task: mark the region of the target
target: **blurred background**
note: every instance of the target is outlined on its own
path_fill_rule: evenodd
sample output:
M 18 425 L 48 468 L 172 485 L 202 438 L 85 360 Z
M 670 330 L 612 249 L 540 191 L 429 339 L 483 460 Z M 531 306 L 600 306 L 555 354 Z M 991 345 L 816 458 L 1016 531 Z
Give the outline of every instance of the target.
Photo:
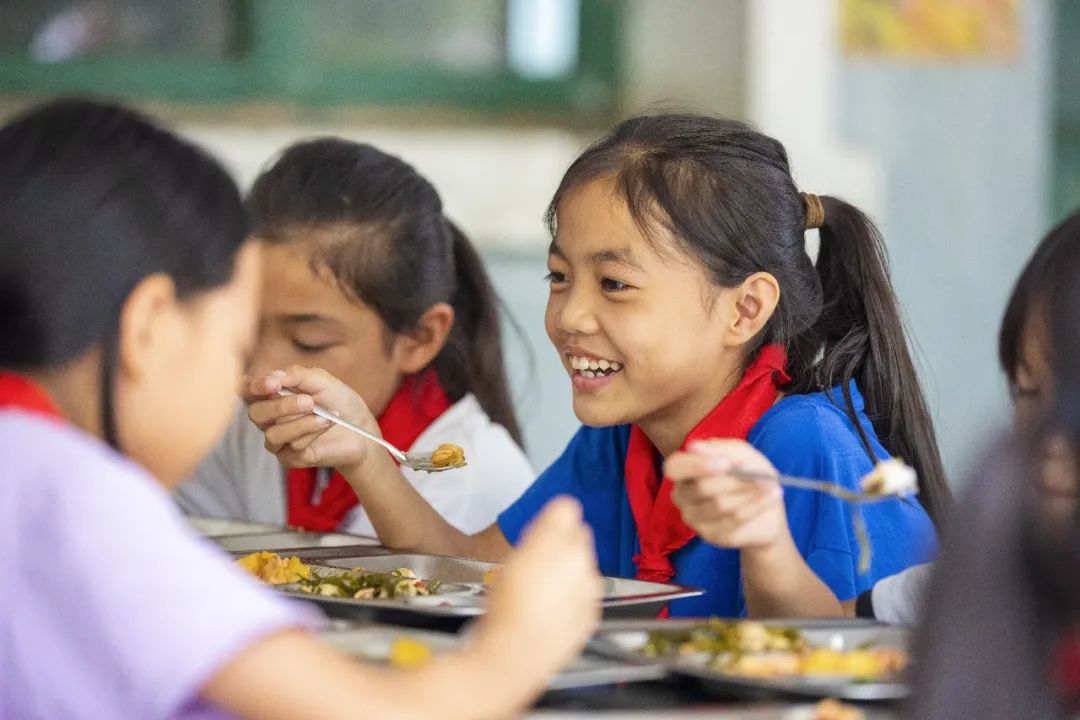
M 890 250 L 896 287 L 910 324 L 949 469 L 955 478 L 1008 418 L 1007 392 L 996 365 L 996 330 L 1010 287 L 1032 247 L 1053 222 L 1080 202 L 1080 1 L 1058 0 L 0 0 L 0 116 L 59 93 L 115 96 L 148 110 L 219 155 L 245 187 L 279 149 L 301 137 L 330 133 L 365 141 L 402 156 L 435 182 L 449 212 L 482 249 L 503 298 L 522 332 L 508 331 L 513 379 L 531 458 L 539 469 L 555 458 L 577 425 L 570 409 L 569 385 L 543 332 L 545 233 L 540 217 L 565 168 L 582 148 L 616 120 L 635 112 L 660 108 L 696 110 L 748 119 L 787 144 L 802 189 L 847 197 L 879 220 Z

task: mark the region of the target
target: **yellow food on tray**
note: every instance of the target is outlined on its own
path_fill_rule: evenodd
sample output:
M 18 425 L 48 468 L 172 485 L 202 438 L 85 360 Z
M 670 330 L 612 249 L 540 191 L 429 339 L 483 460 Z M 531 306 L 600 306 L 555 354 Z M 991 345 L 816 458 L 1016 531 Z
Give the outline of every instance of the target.
M 452 444 L 441 444 L 432 454 L 431 462 L 433 466 L 437 468 L 460 468 L 466 465 L 464 450 L 459 446 Z
M 498 572 L 498 568 L 494 567 L 484 572 L 482 578 L 482 584 L 485 586 L 493 586 L 497 580 Z
M 844 652 L 825 649 L 816 649 L 803 656 L 799 665 L 799 672 L 805 675 L 847 675 L 862 679 L 871 679 L 900 671 L 905 667 L 907 660 L 906 653 L 894 648 L 869 648 Z
M 432 652 L 430 647 L 424 643 L 410 638 L 402 637 L 394 640 L 390 650 L 389 661 L 392 666 L 400 668 L 413 668 L 422 666 L 428 663 L 432 657 Z
M 286 558 L 271 552 L 253 552 L 240 558 L 235 562 L 259 579 L 270 584 L 279 584 L 296 583 L 303 579 L 310 579 L 312 575 L 311 570 L 308 566 L 295 556 Z
M 832 675 L 845 676 L 861 681 L 887 677 L 904 669 L 908 661 L 906 651 L 892 647 L 864 647 L 843 651 L 811 646 L 796 628 L 750 621 L 726 621 L 714 619 L 701 624 L 674 630 L 658 630 L 650 633 L 640 652 L 650 657 L 684 656 L 701 659 L 710 669 L 741 677 L 769 678 L 788 676 L 815 676 Z
M 822 701 L 815 706 L 813 720 L 864 720 L 865 716 L 863 712 L 859 709 L 830 698 Z

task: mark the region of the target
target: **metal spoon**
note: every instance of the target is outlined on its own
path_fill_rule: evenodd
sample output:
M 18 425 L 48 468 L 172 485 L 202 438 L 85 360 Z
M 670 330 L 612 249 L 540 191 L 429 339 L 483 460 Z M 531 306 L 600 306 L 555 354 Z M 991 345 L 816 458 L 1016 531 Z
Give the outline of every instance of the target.
M 433 452 L 403 452 L 391 443 L 355 424 L 350 422 L 315 404 L 312 413 L 354 432 L 378 444 L 388 451 L 401 465 L 419 471 L 431 473 L 456 469 L 455 466 L 436 466 L 432 460 Z M 294 396 L 298 394 L 288 389 L 282 389 L 277 394 L 281 396 Z
M 851 503 L 866 503 L 877 502 L 888 499 L 905 497 L 897 494 L 859 491 L 852 491 L 838 484 L 822 480 L 786 475 L 774 475 L 768 473 L 744 470 L 733 470 L 731 474 L 742 479 L 778 482 L 782 485 L 792 487 L 806 489 L 828 494 Z

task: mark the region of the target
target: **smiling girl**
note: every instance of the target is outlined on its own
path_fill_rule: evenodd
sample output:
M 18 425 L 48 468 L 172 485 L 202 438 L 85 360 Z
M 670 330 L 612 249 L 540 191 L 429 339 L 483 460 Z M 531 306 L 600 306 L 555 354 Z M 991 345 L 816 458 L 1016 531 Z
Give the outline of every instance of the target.
M 596 537 L 600 567 L 605 573 L 704 587 L 706 595 L 672 604 L 672 614 L 812 614 L 852 600 L 876 580 L 932 557 L 937 542 L 929 515 L 947 500 L 940 457 L 897 309 L 880 237 L 865 215 L 839 199 L 798 193 L 782 145 L 740 123 L 694 115 L 661 115 L 629 119 L 586 151 L 568 170 L 551 203 L 547 332 L 573 386 L 573 409 L 583 424 L 561 457 L 490 528 L 471 536 L 455 531 L 402 483 L 395 480 L 383 452 L 297 414 L 299 398 L 269 398 L 282 384 L 310 394 L 354 421 L 371 422 L 361 403 L 330 377 L 301 369 L 257 380 L 250 390 L 267 398 L 250 408 L 262 427 L 275 430 L 274 448 L 287 464 L 309 464 L 317 457 L 337 464 L 363 501 L 383 541 L 390 546 L 497 559 L 504 557 L 539 508 L 557 494 L 579 497 Z M 781 472 L 825 479 L 853 488 L 878 460 L 897 454 L 914 466 L 922 479 L 920 503 L 879 503 L 864 510 L 875 554 L 868 573 L 857 572 L 858 549 L 848 506 L 833 498 L 748 480 L 717 499 L 733 517 L 722 549 L 699 539 L 672 500 L 672 483 L 662 473 L 663 458 L 710 438 L 745 439 Z M 815 265 L 807 253 L 804 232 L 820 227 L 821 249 Z M 783 531 L 755 533 L 768 523 Z

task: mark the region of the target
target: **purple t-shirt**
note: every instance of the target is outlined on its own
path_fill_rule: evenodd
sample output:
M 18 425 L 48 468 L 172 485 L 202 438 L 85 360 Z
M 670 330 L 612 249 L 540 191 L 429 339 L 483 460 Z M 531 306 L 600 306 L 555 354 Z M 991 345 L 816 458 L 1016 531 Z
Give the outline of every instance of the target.
M 218 669 L 257 639 L 279 630 L 318 625 L 319 615 L 266 589 L 188 528 L 166 491 L 150 475 L 97 440 L 72 428 L 21 412 L 0 411 L 0 549 L 4 570 L 0 583 L 0 718 L 169 718 L 223 717 L 227 713 L 198 698 L 199 689 Z

